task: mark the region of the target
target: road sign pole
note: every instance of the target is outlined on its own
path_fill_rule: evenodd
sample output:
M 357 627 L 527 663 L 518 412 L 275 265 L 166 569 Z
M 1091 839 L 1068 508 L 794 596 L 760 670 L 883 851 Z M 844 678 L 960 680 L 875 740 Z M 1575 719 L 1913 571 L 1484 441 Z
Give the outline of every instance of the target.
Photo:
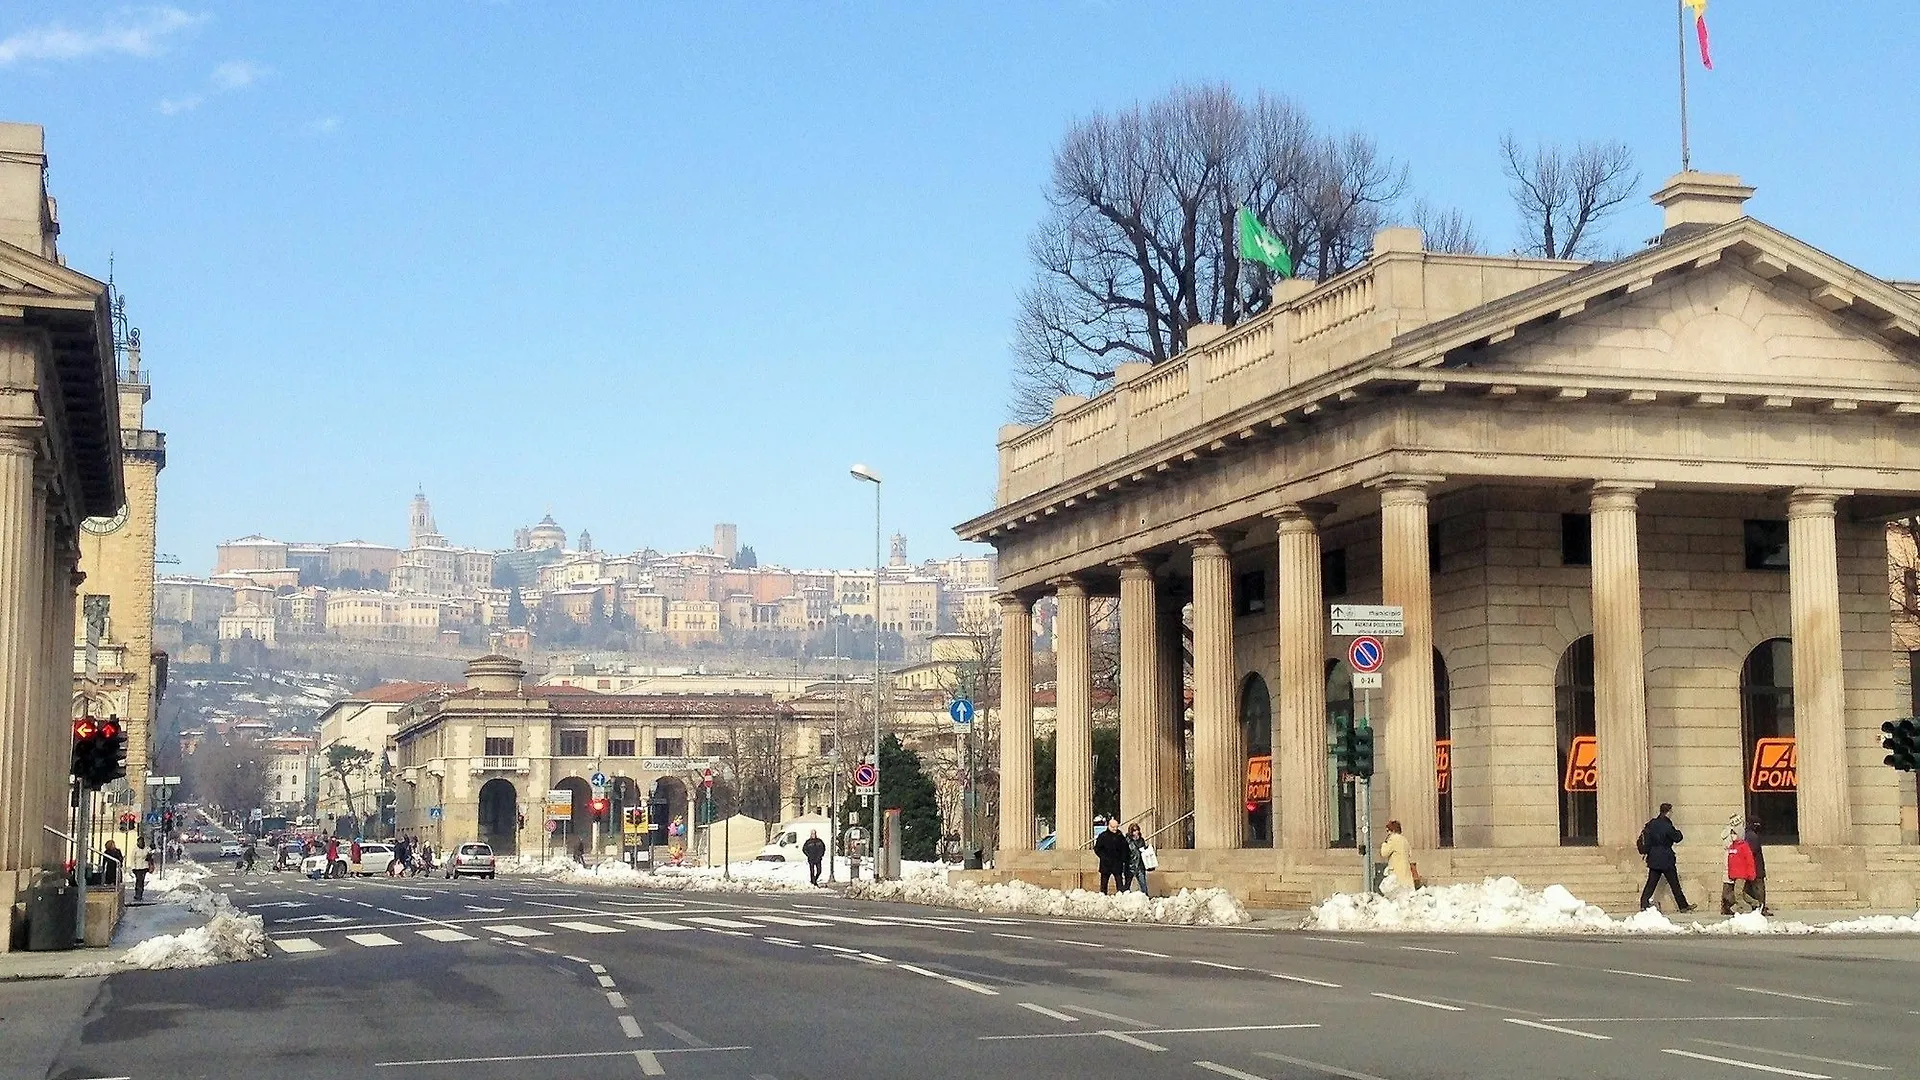
M 1371 771 L 1359 779 L 1359 796 L 1361 807 L 1361 844 L 1363 855 L 1363 893 L 1372 893 L 1375 867 L 1373 846 L 1371 842 Z M 1370 707 L 1370 690 L 1363 690 L 1363 726 L 1371 730 Z

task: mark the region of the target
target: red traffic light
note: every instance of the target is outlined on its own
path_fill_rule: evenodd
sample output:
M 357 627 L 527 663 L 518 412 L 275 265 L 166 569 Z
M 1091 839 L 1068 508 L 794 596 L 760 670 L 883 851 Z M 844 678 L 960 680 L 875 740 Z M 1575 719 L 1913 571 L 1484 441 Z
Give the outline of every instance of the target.
M 73 721 L 73 735 L 76 740 L 89 740 L 93 738 L 98 730 L 96 721 L 89 715 Z
M 97 732 L 100 738 L 111 739 L 119 733 L 119 726 L 112 718 L 98 723 Z

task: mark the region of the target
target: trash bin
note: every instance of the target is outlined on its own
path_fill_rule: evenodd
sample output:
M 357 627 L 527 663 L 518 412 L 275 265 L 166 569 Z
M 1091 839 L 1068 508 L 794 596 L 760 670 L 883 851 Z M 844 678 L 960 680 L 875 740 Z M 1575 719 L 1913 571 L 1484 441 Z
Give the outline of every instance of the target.
M 73 949 L 76 943 L 78 892 L 77 888 L 57 878 L 46 878 L 29 889 L 27 900 L 27 950 L 32 951 L 50 951 Z
M 967 870 L 979 870 L 983 868 L 983 862 L 982 849 L 976 846 L 967 850 L 962 867 Z

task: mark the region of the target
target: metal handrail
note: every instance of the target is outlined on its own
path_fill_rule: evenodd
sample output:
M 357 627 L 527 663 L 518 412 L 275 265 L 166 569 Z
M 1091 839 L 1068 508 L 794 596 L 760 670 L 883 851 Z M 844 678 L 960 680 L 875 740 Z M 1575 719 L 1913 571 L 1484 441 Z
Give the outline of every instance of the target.
M 1157 807 L 1151 807 L 1132 817 L 1121 822 L 1123 832 L 1126 826 L 1134 824 L 1146 817 L 1157 812 Z M 1080 846 L 1081 851 L 1090 849 L 1095 838 L 1090 838 Z
M 1194 816 L 1195 811 L 1190 811 L 1186 814 L 1181 816 L 1155 832 L 1146 838 L 1150 842 L 1163 833 L 1179 825 Z

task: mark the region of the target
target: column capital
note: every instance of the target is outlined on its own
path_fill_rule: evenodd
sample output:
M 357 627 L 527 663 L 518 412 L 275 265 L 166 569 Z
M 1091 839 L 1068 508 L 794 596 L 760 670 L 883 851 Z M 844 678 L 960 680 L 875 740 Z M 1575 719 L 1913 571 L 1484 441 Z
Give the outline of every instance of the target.
M 1087 589 L 1085 582 L 1075 575 L 1064 575 L 1048 580 L 1047 584 L 1054 588 L 1056 596 L 1076 594 L 1081 597 L 1086 597 Z
M 1224 558 L 1229 556 L 1229 546 L 1235 537 L 1225 530 L 1215 529 L 1200 532 L 1181 538 L 1180 543 L 1190 547 L 1195 558 L 1202 556 Z
M 37 425 L 32 427 L 13 424 L 0 425 L 0 454 L 19 456 L 37 456 Z
M 1796 487 L 1788 493 L 1788 515 L 1790 519 L 1802 517 L 1830 517 L 1835 514 L 1838 499 L 1854 494 L 1852 489 L 1821 487 Z
M 1588 496 L 1590 509 L 1594 511 L 1609 510 L 1634 510 L 1637 506 L 1637 499 L 1641 493 L 1652 489 L 1655 485 L 1649 482 L 1602 480 L 1597 480 L 1581 486 Z
M 1160 560 L 1143 554 L 1127 554 L 1113 561 L 1113 565 L 1119 569 L 1122 580 L 1151 580 Z
M 1031 614 L 1032 604 L 1029 600 L 1017 593 L 1005 593 L 995 596 L 995 602 L 1002 612 L 1006 614 L 1020 613 Z
M 1329 502 L 1305 502 L 1283 504 L 1265 512 L 1263 516 L 1275 521 L 1277 530 L 1281 533 L 1311 531 L 1317 528 L 1320 523 L 1335 510 L 1336 504 Z
M 1445 476 L 1434 474 L 1392 473 L 1364 482 L 1363 488 L 1379 491 L 1383 505 L 1393 504 L 1422 503 L 1427 502 L 1427 492 L 1430 487 L 1445 481 Z

